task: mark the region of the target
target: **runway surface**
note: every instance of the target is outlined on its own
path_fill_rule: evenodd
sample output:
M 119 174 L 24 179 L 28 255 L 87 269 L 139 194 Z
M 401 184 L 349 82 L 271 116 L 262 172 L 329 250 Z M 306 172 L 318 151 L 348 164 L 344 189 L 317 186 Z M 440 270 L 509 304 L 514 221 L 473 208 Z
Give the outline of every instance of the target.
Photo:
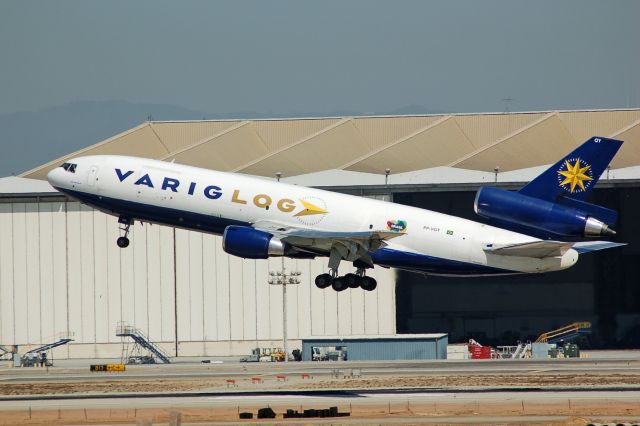
M 195 361 L 166 365 L 129 365 L 124 373 L 93 373 L 88 371 L 89 360 L 64 362 L 53 368 L 0 368 L 0 424 L 103 424 L 110 423 L 135 424 L 140 421 L 152 421 L 155 425 L 169 422 L 172 416 L 180 416 L 184 424 L 212 423 L 237 424 L 239 412 L 248 411 L 255 414 L 260 407 L 271 406 L 278 415 L 277 422 L 305 424 L 327 422 L 334 424 L 363 424 L 378 423 L 407 424 L 430 423 L 447 424 L 478 423 L 493 424 L 517 422 L 531 424 L 587 424 L 584 419 L 629 422 L 640 420 L 640 352 L 625 352 L 582 359 L 373 362 L 238 363 L 203 364 Z M 282 413 L 289 409 L 327 408 L 335 405 L 352 416 L 331 419 L 282 419 Z
M 246 376 L 261 374 L 297 374 L 306 373 L 318 375 L 332 374 L 335 370 L 346 372 L 354 370 L 362 374 L 375 375 L 399 375 L 444 374 L 454 376 L 458 375 L 499 373 L 504 374 L 530 374 L 544 372 L 567 373 L 575 374 L 581 372 L 614 374 L 618 372 L 633 373 L 640 373 L 640 358 L 630 356 L 623 358 L 553 359 L 541 360 L 449 360 L 433 361 L 315 362 L 263 363 L 247 363 L 231 362 L 215 364 L 187 363 L 143 365 L 127 365 L 127 371 L 112 375 L 112 378 L 139 378 L 144 379 L 173 377 L 175 378 Z M 69 367 L 61 366 L 52 367 L 47 370 L 40 368 L 0 368 L 0 382 L 29 380 L 36 381 L 87 379 L 89 380 L 101 377 L 100 373 L 90 372 L 88 366 L 93 363 L 104 363 L 104 361 L 87 360 L 82 366 L 74 365 Z

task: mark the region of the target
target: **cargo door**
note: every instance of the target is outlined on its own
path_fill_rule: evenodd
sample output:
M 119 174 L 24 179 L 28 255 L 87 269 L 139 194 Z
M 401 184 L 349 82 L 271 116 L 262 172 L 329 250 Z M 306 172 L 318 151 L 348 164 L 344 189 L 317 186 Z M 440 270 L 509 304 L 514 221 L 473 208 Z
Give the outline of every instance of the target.
M 97 186 L 98 176 L 98 166 L 91 166 L 89 170 L 89 172 L 87 176 L 87 184 L 90 186 Z

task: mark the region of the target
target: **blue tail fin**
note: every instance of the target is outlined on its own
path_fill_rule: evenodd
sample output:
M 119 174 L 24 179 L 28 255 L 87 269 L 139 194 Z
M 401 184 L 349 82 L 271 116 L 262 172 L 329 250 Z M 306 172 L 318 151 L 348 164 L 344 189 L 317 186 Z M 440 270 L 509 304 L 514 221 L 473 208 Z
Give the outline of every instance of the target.
M 617 152 L 623 142 L 619 140 L 597 137 L 593 137 L 584 143 L 525 186 L 519 192 L 521 194 L 553 202 L 557 201 L 562 197 L 578 200 L 584 200 L 588 192 L 593 188 L 603 172 Z

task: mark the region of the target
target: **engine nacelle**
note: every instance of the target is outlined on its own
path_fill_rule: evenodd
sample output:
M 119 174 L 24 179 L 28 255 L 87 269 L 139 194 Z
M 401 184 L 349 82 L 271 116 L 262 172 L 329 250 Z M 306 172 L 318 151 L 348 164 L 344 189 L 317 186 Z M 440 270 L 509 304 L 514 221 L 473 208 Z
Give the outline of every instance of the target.
M 272 256 L 284 256 L 285 252 L 285 243 L 279 240 L 274 238 L 272 234 L 249 227 L 239 226 L 228 226 L 225 230 L 223 236 L 223 248 L 225 252 L 239 257 L 251 259 L 266 259 Z
M 616 234 L 606 223 L 592 216 L 586 211 L 568 206 L 496 188 L 484 187 L 478 190 L 474 205 L 475 212 L 481 216 L 491 219 L 495 219 L 568 237 L 595 237 Z M 581 203 L 587 206 L 592 206 L 594 211 L 608 210 L 598 206 Z

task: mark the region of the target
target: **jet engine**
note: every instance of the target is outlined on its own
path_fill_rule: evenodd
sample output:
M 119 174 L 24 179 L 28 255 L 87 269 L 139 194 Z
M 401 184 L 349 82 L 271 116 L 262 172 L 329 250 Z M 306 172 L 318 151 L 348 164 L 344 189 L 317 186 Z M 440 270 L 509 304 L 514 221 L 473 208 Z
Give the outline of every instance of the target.
M 225 252 L 239 257 L 251 259 L 266 259 L 271 256 L 285 256 L 285 243 L 279 240 L 274 238 L 272 234 L 249 227 L 239 226 L 228 226 L 225 230 L 223 236 L 223 248 Z
M 546 232 L 547 233 L 565 237 L 597 237 L 605 235 L 614 235 L 615 233 L 609 226 L 615 222 L 617 215 L 615 211 L 596 205 L 577 200 L 567 199 L 562 202 L 552 202 L 514 192 L 507 191 L 498 188 L 484 187 L 479 189 L 476 195 L 474 206 L 475 212 L 480 216 L 505 223 Z
M 250 227 L 233 225 L 226 227 L 223 236 L 223 248 L 225 252 L 242 258 L 253 259 L 266 259 L 270 257 L 286 256 L 290 258 L 303 259 L 314 259 L 317 255 L 311 252 L 305 251 L 279 240 L 269 233 Z

